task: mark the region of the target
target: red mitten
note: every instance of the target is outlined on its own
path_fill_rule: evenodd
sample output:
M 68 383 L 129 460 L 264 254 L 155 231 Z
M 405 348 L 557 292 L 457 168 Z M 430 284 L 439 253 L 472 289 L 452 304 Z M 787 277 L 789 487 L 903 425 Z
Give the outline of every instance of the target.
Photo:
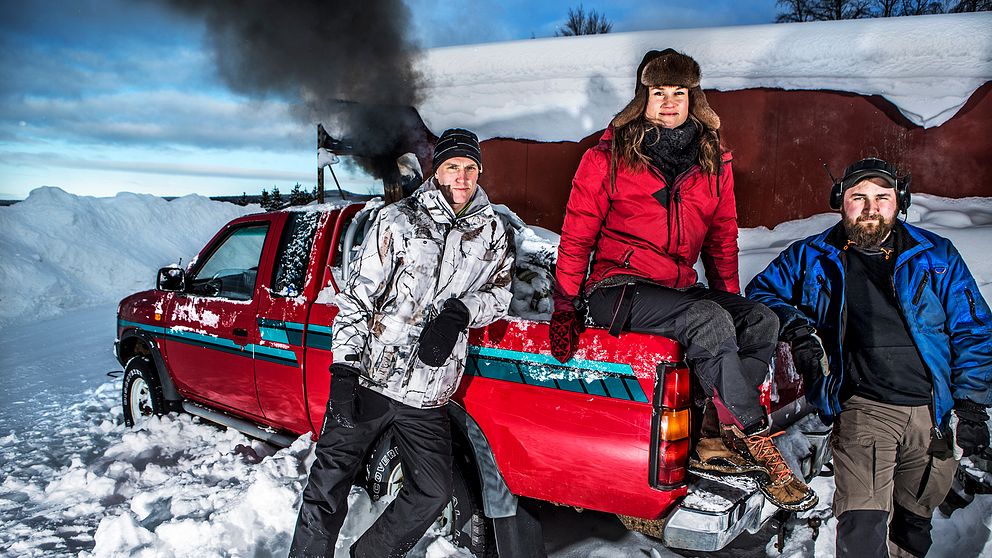
M 549 336 L 552 355 L 559 361 L 564 363 L 573 357 L 578 347 L 580 334 L 583 329 L 575 311 L 564 310 L 553 312 L 549 330 Z

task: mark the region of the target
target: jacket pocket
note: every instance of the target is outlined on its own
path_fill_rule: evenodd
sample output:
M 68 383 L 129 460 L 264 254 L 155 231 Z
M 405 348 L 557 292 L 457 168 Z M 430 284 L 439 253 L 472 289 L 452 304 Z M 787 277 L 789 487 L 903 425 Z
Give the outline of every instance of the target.
M 828 315 L 828 310 L 831 298 L 831 292 L 829 283 L 823 275 L 817 275 L 816 278 L 817 285 L 814 303 L 812 306 L 815 310 L 817 316 L 821 318 Z
M 391 314 L 380 313 L 376 315 L 370 329 L 372 335 L 383 345 L 404 345 L 409 343 L 412 333 L 417 332 L 419 336 L 419 327 L 404 320 L 398 318 Z
M 929 271 L 924 271 L 923 276 L 920 281 L 916 289 L 912 300 L 912 304 L 915 305 L 919 304 L 919 303 L 924 291 L 924 289 L 927 285 L 929 281 L 930 275 Z
M 416 346 L 406 345 L 393 345 L 381 343 L 371 338 L 367 351 L 363 356 L 363 364 L 366 371 L 365 377 L 374 384 L 393 389 L 401 388 L 404 381 L 408 381 Z
M 975 300 L 974 295 L 969 288 L 965 288 L 964 291 L 969 307 L 970 314 L 975 322 L 980 325 L 984 326 L 985 322 L 978 317 L 977 308 Z

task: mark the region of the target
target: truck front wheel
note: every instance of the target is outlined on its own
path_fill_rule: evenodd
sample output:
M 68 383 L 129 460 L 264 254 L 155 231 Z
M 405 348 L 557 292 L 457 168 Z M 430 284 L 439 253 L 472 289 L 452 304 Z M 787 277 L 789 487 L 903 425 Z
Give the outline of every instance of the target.
M 456 545 L 467 549 L 480 558 L 496 558 L 497 554 L 492 521 L 484 516 L 480 498 L 472 488 L 470 466 L 456 455 L 453 470 L 453 490 L 452 499 L 442 512 L 435 524 L 440 530 L 442 534 Z M 365 488 L 374 502 L 384 496 L 395 496 L 402 486 L 403 476 L 398 447 L 391 443 L 380 443 L 373 452 L 367 464 Z
M 126 365 L 123 378 L 122 393 L 123 410 L 125 425 L 131 427 L 142 422 L 152 415 L 160 416 L 165 414 L 165 406 L 161 388 L 153 365 L 148 358 L 140 355 L 131 358 Z

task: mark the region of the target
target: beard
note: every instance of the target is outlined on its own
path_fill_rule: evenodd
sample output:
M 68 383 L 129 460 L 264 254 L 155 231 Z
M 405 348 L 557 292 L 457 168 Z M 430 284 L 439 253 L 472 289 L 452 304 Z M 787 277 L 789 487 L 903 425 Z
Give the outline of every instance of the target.
M 895 219 L 887 220 L 879 213 L 866 215 L 859 215 L 854 221 L 846 217 L 843 222 L 849 240 L 863 249 L 878 249 L 892 230 Z

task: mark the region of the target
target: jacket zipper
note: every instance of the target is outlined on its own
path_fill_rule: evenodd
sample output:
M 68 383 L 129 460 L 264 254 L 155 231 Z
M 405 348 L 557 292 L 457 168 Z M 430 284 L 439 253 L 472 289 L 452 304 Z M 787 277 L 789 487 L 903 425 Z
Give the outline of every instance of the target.
M 919 284 L 912 300 L 912 305 L 917 305 L 921 299 L 924 289 L 929 281 L 929 272 L 924 270 L 924 274 Z
M 986 324 L 978 317 L 977 312 L 976 305 L 973 294 L 969 288 L 965 288 L 964 292 L 969 304 L 969 309 L 973 319 L 977 323 L 984 326 Z
M 680 253 L 683 235 L 683 221 L 681 211 L 681 188 L 680 181 L 695 167 L 691 167 L 681 173 L 674 179 L 672 189 L 672 196 L 673 204 L 676 210 L 676 223 L 677 233 L 676 250 L 674 254 L 676 261 L 676 265 L 677 275 L 675 285 L 677 289 L 681 283 L 681 266 L 679 261 L 682 260 Z M 675 188 L 676 184 L 680 187 Z
M 935 388 L 932 377 L 932 373 L 930 373 L 931 377 L 930 410 L 930 416 L 932 420 L 934 435 L 938 440 L 943 439 L 943 435 L 940 429 L 936 407 L 936 395 Z M 905 310 L 900 303 L 895 282 L 895 276 L 900 266 L 898 262 L 893 268 L 890 278 L 890 283 L 895 301 L 895 305 L 901 316 L 906 323 Z M 925 287 L 929 280 L 929 272 L 924 272 L 924 276 L 916 290 L 912 302 L 913 306 L 917 304 Z M 930 372 L 921 354 L 920 359 L 924 364 L 925 369 Z

